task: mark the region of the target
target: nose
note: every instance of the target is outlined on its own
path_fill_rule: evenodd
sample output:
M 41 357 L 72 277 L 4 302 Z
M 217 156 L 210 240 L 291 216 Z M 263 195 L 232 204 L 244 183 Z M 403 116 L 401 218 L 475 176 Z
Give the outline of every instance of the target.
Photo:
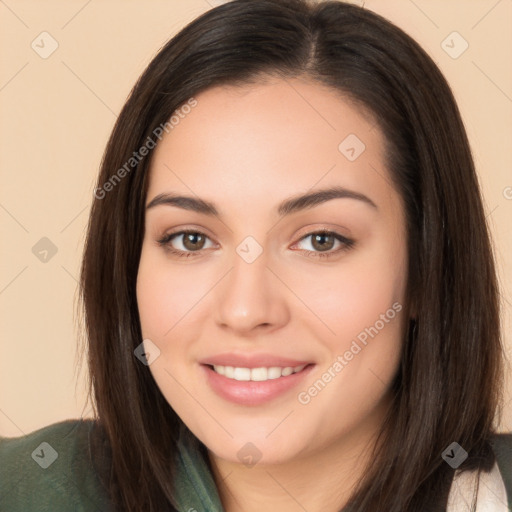
M 233 258 L 233 267 L 216 289 L 215 305 L 216 309 L 216 324 L 226 331 L 241 335 L 247 335 L 253 333 L 270 332 L 279 328 L 286 324 L 291 318 L 286 296 L 286 289 L 283 284 L 267 266 L 268 262 L 264 252 L 260 257 L 250 264 L 237 255 Z

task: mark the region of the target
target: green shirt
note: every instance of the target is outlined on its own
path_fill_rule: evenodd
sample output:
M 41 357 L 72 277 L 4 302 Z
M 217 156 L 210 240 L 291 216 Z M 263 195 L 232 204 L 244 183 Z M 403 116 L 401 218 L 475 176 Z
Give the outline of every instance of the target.
M 107 491 L 101 484 L 92 464 L 90 453 L 89 436 L 95 422 L 91 420 L 67 420 L 53 424 L 21 437 L 13 438 L 0 438 L 0 512 L 114 512 L 109 502 Z M 198 512 L 223 512 L 222 507 L 213 477 L 197 446 L 196 441 L 188 436 L 182 436 L 178 444 L 177 465 L 176 498 L 182 512 L 187 512 L 194 509 Z M 493 447 L 501 474 L 507 491 L 509 508 L 512 511 L 512 434 L 500 434 L 493 439 Z M 105 460 L 94 460 L 98 464 L 104 464 Z

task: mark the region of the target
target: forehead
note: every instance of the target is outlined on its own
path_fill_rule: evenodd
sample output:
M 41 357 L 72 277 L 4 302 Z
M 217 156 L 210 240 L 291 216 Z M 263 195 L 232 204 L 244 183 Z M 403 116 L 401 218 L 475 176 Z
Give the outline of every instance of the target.
M 336 91 L 323 85 L 301 79 L 276 79 L 267 82 L 236 87 L 231 86 L 211 88 L 196 96 L 197 105 L 181 113 L 179 120 L 156 147 L 152 162 L 148 196 L 167 191 L 192 192 L 203 197 L 221 196 L 223 200 L 244 206 L 252 198 L 260 200 L 264 197 L 277 202 L 284 196 L 310 189 L 316 185 L 322 186 L 339 185 L 373 194 L 380 194 L 391 184 L 384 163 L 384 137 L 368 115 Z

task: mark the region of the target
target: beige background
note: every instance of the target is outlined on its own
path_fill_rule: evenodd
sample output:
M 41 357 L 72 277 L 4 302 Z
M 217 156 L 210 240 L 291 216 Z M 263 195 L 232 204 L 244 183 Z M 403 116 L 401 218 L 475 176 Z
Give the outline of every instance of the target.
M 0 371 L 0 435 L 18 436 L 62 419 L 88 417 L 92 413 L 85 399 L 85 374 L 75 369 L 77 335 L 73 316 L 81 254 L 94 183 L 102 152 L 116 117 L 137 77 L 162 45 L 185 24 L 204 11 L 223 2 L 210 0 L 120 1 L 38 1 L 0 0 L 0 147 L 0 220 L 2 231 L 0 286 L 1 342 Z M 416 39 L 431 55 L 452 85 L 470 137 L 496 245 L 504 307 L 503 328 L 509 358 L 512 353 L 512 221 L 512 58 L 512 0 L 382 0 L 365 2 L 365 6 L 389 18 Z M 43 263 L 31 250 L 42 237 L 48 237 L 58 250 Z M 502 430 L 512 431 L 512 380 L 509 376 Z M 51 50 L 52 38 L 59 44 L 57 50 L 45 59 L 38 54 Z M 469 46 L 459 57 L 452 57 L 463 49 L 466 40 Z

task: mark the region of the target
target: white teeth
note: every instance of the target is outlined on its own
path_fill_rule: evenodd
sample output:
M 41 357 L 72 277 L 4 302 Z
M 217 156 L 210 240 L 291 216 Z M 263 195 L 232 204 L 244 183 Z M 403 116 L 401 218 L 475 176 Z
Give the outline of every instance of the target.
M 240 381 L 265 381 L 279 378 L 282 376 L 287 376 L 302 371 L 306 365 L 301 365 L 294 367 L 269 367 L 249 368 L 214 365 L 213 368 L 215 372 L 228 378 Z
M 271 367 L 267 369 L 268 373 L 268 379 L 275 379 L 281 377 L 281 375 L 282 369 L 279 367 Z
M 251 380 L 254 381 L 264 381 L 268 379 L 268 372 L 267 368 L 262 367 L 260 368 L 255 368 L 251 369 L 250 376 Z
M 227 367 L 222 366 L 218 366 L 214 365 L 214 370 L 221 375 L 225 375 L 225 368 Z
M 243 368 L 237 367 L 235 368 L 234 369 L 234 379 L 240 381 L 247 381 L 251 380 L 251 370 L 248 368 Z
M 282 376 L 287 376 L 292 374 L 294 370 L 294 368 L 290 367 L 286 367 L 282 369 Z

